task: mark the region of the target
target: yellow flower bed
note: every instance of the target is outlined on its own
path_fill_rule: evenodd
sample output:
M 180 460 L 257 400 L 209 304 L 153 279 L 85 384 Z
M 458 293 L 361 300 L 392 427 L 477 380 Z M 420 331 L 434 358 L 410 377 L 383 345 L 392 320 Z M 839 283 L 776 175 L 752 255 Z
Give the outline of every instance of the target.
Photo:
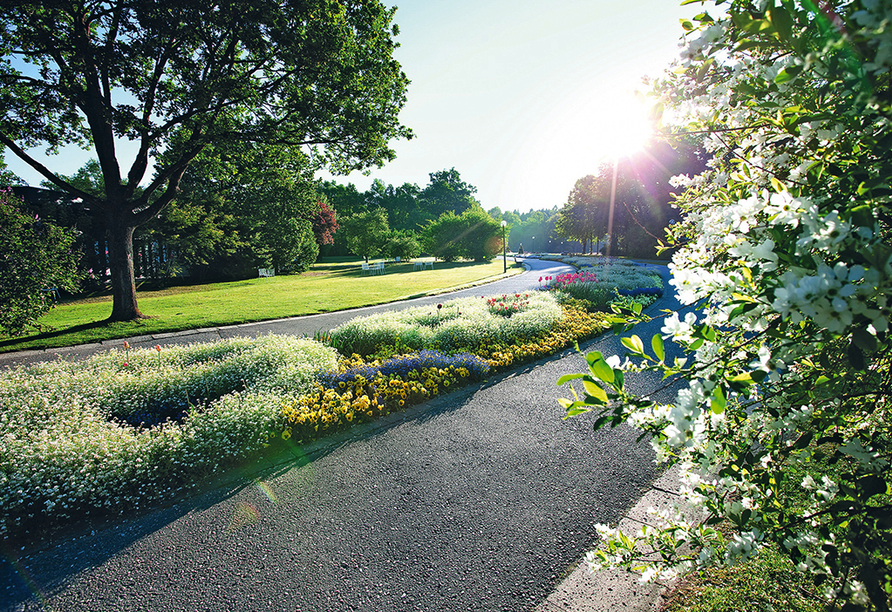
M 283 411 L 287 425 L 281 436 L 287 440 L 293 436 L 305 441 L 350 425 L 355 422 L 369 422 L 394 411 L 422 402 L 447 390 L 461 385 L 470 376 L 467 368 L 451 366 L 441 368 L 433 367 L 410 371 L 404 376 L 394 374 L 386 376 L 378 372 L 371 381 L 359 375 L 351 382 L 340 382 L 337 389 L 328 389 L 317 383 L 315 391 L 285 405 Z M 340 366 L 343 372 L 364 362 L 357 354 L 343 360 Z M 366 364 L 375 366 L 377 362 Z
M 578 341 L 598 334 L 610 328 L 607 314 L 598 312 L 592 313 L 586 312 L 585 309 L 572 306 L 563 306 L 563 316 L 547 333 L 521 343 L 509 344 L 504 342 L 482 345 L 472 352 L 488 360 L 492 369 L 504 369 L 514 365 L 552 354 L 569 346 Z
M 371 379 L 358 375 L 353 380 L 338 382 L 335 388 L 327 388 L 318 382 L 314 391 L 286 404 L 282 409 L 287 424 L 282 434 L 283 439 L 294 437 L 302 441 L 308 441 L 359 422 L 370 422 L 384 415 L 424 401 L 466 383 L 469 376 L 467 368 L 451 366 L 441 368 L 431 367 L 400 374 L 385 375 L 378 371 Z M 547 332 L 537 337 L 514 343 L 502 342 L 486 342 L 470 352 L 488 361 L 491 368 L 505 369 L 511 366 L 552 354 L 582 339 L 594 336 L 610 327 L 606 313 L 588 313 L 584 308 L 564 305 L 562 318 Z M 341 373 L 365 366 L 375 368 L 381 364 L 378 360 L 366 362 L 360 355 L 354 354 L 340 359 L 339 368 Z

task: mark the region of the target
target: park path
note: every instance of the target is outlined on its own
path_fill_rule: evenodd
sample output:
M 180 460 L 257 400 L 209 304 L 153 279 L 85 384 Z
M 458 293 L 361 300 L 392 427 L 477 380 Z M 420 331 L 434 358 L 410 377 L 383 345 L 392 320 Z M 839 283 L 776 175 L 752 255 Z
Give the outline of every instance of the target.
M 584 369 L 584 359 L 572 350 L 388 418 L 371 427 L 257 461 L 225 475 L 195 495 L 164 507 L 58 540 L 39 550 L 11 551 L 0 575 L 0 609 L 73 611 L 164 610 L 376 611 L 531 610 L 538 606 L 595 543 L 594 523 L 617 521 L 657 474 L 651 449 L 628 427 L 595 432 L 587 415 L 564 421 L 556 399 L 567 394 L 554 383 L 561 375 Z M 609 334 L 580 347 L 609 354 L 623 352 L 618 339 Z M 660 388 L 657 378 L 629 377 L 628 384 L 641 393 Z M 657 321 L 636 330 L 644 338 L 660 328 Z M 671 295 L 652 308 L 678 308 Z M 525 274 L 538 283 L 538 269 Z

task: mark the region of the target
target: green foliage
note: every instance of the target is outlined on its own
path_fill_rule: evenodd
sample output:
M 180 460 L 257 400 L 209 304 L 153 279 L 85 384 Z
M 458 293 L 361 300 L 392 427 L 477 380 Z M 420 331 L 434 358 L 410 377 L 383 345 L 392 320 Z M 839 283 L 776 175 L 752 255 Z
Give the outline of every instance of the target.
M 464 182 L 455 168 L 431 173 L 429 183 L 419 195 L 419 207 L 422 213 L 422 217 L 417 225 L 422 226 L 423 221 L 433 221 L 448 212 L 459 215 L 479 204 L 473 197 L 476 192 L 476 187 Z
M 610 181 L 603 170 L 598 176 L 588 175 L 577 181 L 565 205 L 561 210 L 555 229 L 558 234 L 566 238 L 579 241 L 583 246 L 583 252 L 596 252 L 600 250 L 600 243 L 607 234 L 610 199 Z M 599 243 L 596 248 L 595 241 Z
M 405 261 L 418 257 L 421 253 L 421 246 L 417 236 L 414 232 L 406 230 L 394 230 L 389 234 L 384 251 L 385 256 L 396 259 L 398 257 Z
M 650 142 L 643 151 L 610 164 L 601 164 L 596 175 L 587 175 L 577 181 L 558 217 L 555 229 L 559 235 L 582 243 L 584 252 L 605 252 L 610 255 L 621 255 L 646 258 L 654 257 L 657 243 L 671 221 L 677 218 L 670 206 L 675 193 L 668 179 L 675 174 L 700 172 L 704 167 L 701 157 L 703 153 L 699 146 L 677 141 L 673 147 L 661 142 Z M 609 238 L 609 244 L 601 243 Z
M 491 217 L 477 205 L 459 215 L 449 212 L 442 215 L 425 227 L 423 238 L 426 250 L 445 261 L 454 261 L 460 258 L 472 259 L 478 262 L 490 259 L 502 250 L 500 223 Z
M 886 611 L 892 602 L 892 433 L 889 429 L 892 365 L 889 329 L 892 258 L 890 194 L 892 119 L 889 91 L 891 62 L 888 0 L 843 3 L 823 10 L 786 1 L 753 2 L 736 0 L 718 20 L 705 11 L 687 24 L 689 43 L 681 64 L 653 89 L 665 105 L 685 108 L 672 128 L 686 136 L 699 132 L 713 158 L 702 175 L 675 178 L 685 219 L 671 229 L 668 245 L 679 248 L 673 258 L 674 284 L 682 301 L 702 311 L 667 317 L 660 339 L 622 338 L 630 362 L 589 354 L 589 371 L 560 381 L 582 380 L 586 395 L 563 401 L 569 415 L 595 409 L 598 426 L 632 422 L 649 435 L 660 458 L 682 463 L 688 499 L 706 511 L 706 522 L 691 525 L 679 517 L 663 516 L 636 537 L 602 526 L 603 546 L 589 556 L 593 567 L 622 565 L 642 569 L 650 577 L 668 577 L 693 569 L 741 562 L 772 545 L 809 576 L 832 609 Z M 623 388 L 623 371 L 654 371 L 686 381 L 673 402 L 662 405 Z M 670 339 L 688 354 L 683 358 L 670 357 L 663 339 Z
M 384 252 L 390 232 L 387 217 L 387 212 L 381 208 L 360 212 L 343 219 L 341 225 L 341 230 L 352 253 L 356 255 L 367 259 L 376 257 Z
M 772 546 L 762 549 L 753 559 L 732 567 L 711 568 L 685 578 L 669 592 L 660 612 L 713 612 L 717 611 L 762 612 L 826 612 L 826 605 L 814 591 L 814 585 L 797 570 L 788 557 Z
M 74 291 L 77 285 L 77 255 L 71 250 L 75 239 L 74 233 L 34 217 L 23 214 L 19 209 L 22 204 L 8 191 L 0 191 L 0 329 L 4 334 L 18 335 L 53 307 L 55 299 L 53 293 L 59 290 Z

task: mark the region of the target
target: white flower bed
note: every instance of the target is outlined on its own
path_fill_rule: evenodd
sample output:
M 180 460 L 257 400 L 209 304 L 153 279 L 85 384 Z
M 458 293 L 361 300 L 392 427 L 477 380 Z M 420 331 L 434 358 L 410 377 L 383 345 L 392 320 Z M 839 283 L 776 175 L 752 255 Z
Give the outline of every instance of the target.
M 37 515 L 66 517 L 102 508 L 129 507 L 168 495 L 187 474 L 209 473 L 228 461 L 258 451 L 282 426 L 281 404 L 284 397 L 295 397 L 308 388 L 319 368 L 337 368 L 336 352 L 316 342 L 284 336 L 269 336 L 253 340 L 241 338 L 212 343 L 160 349 L 114 350 L 81 362 L 57 362 L 0 372 L 0 534 Z M 118 419 L 166 402 L 183 404 L 189 411 L 181 421 L 137 429 Z
M 332 343 L 345 353 L 369 354 L 378 346 L 399 344 L 414 350 L 429 349 L 449 351 L 475 347 L 484 341 L 498 341 L 503 339 L 532 337 L 549 329 L 562 315 L 562 310 L 553 296 L 543 292 L 533 291 L 517 295 L 516 302 L 523 305 L 510 316 L 497 314 L 485 298 L 462 298 L 443 303 L 441 309 L 435 305 L 381 313 L 352 319 L 332 330 Z M 516 297 L 509 294 L 508 301 Z

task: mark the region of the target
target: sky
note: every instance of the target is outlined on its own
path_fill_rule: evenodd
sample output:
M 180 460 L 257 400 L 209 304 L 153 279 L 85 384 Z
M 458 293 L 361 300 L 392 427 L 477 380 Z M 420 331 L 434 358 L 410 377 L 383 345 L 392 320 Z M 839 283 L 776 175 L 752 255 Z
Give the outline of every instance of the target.
M 623 135 L 626 128 L 643 125 L 643 119 L 632 119 L 636 104 L 630 92 L 640 87 L 643 75 L 659 76 L 679 53 L 680 19 L 701 12 L 700 4 L 680 7 L 680 0 L 464 0 L 384 0 L 398 7 L 394 20 L 400 31 L 395 55 L 411 82 L 400 120 L 415 132 L 414 140 L 392 142 L 398 158 L 366 176 L 360 173 L 328 178 L 366 190 L 375 178 L 393 186 L 412 182 L 424 188 L 431 173 L 455 167 L 464 181 L 477 188 L 476 198 L 485 209 L 526 211 L 563 205 L 578 178 L 594 173 L 619 145 L 637 142 L 637 136 Z M 68 148 L 49 166 L 64 174 L 72 174 L 88 159 L 90 154 Z M 10 169 L 34 186 L 40 184 L 40 176 L 8 152 L 5 158 Z

